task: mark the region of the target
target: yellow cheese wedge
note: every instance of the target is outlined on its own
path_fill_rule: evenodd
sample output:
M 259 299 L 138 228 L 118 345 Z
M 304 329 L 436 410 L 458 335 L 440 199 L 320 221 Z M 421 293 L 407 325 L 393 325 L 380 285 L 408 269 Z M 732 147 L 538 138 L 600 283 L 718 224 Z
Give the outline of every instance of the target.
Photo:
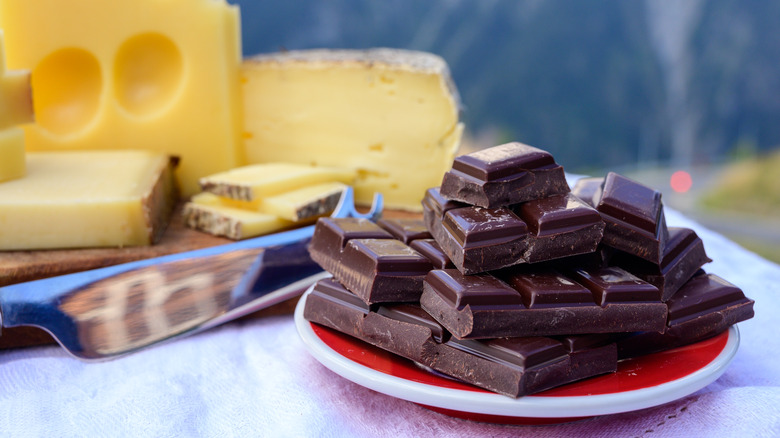
M 283 163 L 269 163 L 265 164 L 250 165 L 211 175 L 200 179 L 201 190 L 236 200 L 249 201 L 265 198 L 296 189 L 327 182 L 341 182 L 347 184 L 351 184 L 357 175 L 354 169 L 339 167 L 314 167 L 306 165 Z
M 253 237 L 278 231 L 292 227 L 295 223 L 273 215 L 217 205 L 205 205 L 188 202 L 185 206 L 183 211 L 184 221 L 187 226 L 202 231 L 218 236 L 223 236 L 231 239 L 238 240 Z
M 78 149 L 128 149 L 143 148 L 181 157 L 181 165 L 177 171 L 184 193 L 198 193 L 197 178 L 245 164 L 241 142 L 241 107 L 238 81 L 241 58 L 239 9 L 221 0 L 1 0 L 0 5 L 0 26 L 5 32 L 8 67 L 32 70 L 33 100 L 37 123 L 27 127 L 27 151 Z
M 191 197 L 191 203 L 209 206 L 221 206 L 269 214 L 292 221 L 299 222 L 311 219 L 331 213 L 336 207 L 347 185 L 333 181 L 332 183 L 317 184 L 277 195 L 252 201 L 243 201 L 219 196 L 209 192 L 203 192 Z
M 68 151 L 27 153 L 27 173 L 25 177 L 0 184 L 0 250 L 20 250 L 91 247 L 117 247 L 151 244 L 159 238 L 166 227 L 176 200 L 173 164 L 166 155 L 150 151 Z
M 321 166 L 340 166 L 356 169 L 358 173 L 355 188 L 358 202 L 370 205 L 374 192 L 382 192 L 388 207 L 420 211 L 425 189 L 440 185 L 443 174 L 451 165 L 461 139 L 462 126 L 459 122 L 459 98 L 444 60 L 429 53 L 387 49 L 376 49 L 366 51 L 332 50 L 292 51 L 246 59 L 242 67 L 242 90 L 244 105 L 244 142 L 249 163 L 292 162 Z
M 34 120 L 34 116 L 32 104 L 32 94 L 30 74 L 30 70 L 7 71 L 5 62 L 4 37 L 4 33 L 0 29 L 0 129 L 3 129 L 31 122 Z
M 11 129 L 0 130 L 0 182 L 6 181 L 23 177 L 26 172 L 26 162 L 24 144 L 24 131 L 18 128 L 9 128 Z

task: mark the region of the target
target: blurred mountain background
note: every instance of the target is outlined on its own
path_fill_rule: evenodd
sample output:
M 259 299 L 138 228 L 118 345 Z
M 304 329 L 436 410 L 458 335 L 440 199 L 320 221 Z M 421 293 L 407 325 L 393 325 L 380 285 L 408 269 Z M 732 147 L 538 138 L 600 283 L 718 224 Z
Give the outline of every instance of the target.
M 724 172 L 742 173 L 746 179 L 757 172 L 780 173 L 761 164 L 780 143 L 780 2 L 757 0 L 597 1 L 555 0 L 407 0 L 385 1 L 355 0 L 291 0 L 283 1 L 229 0 L 241 6 L 244 55 L 296 49 L 394 47 L 428 51 L 442 56 L 448 63 L 461 94 L 468 135 L 465 146 L 473 149 L 515 140 L 549 150 L 569 172 L 599 175 L 609 170 L 621 171 L 663 191 L 667 203 L 703 220 L 722 217 L 728 211 L 744 213 L 746 202 L 734 204 L 735 198 L 758 198 L 752 203 L 770 206 L 750 215 L 764 221 L 755 227 L 758 241 L 770 240 L 780 260 L 780 223 L 774 222 L 780 215 L 780 178 L 762 182 L 773 195 L 723 186 Z M 669 176 L 678 169 L 693 175 L 693 187 L 681 194 L 670 189 Z M 741 219 L 728 221 L 738 229 Z M 724 229 L 710 220 L 707 225 Z

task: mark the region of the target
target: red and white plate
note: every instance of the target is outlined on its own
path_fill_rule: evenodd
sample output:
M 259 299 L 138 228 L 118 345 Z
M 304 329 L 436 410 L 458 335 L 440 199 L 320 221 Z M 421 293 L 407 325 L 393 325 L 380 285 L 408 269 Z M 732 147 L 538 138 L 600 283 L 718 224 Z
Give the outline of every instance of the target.
M 309 290 L 298 303 L 295 313 L 295 322 L 298 332 L 311 354 L 326 367 L 345 378 L 375 391 L 416 403 L 438 412 L 457 417 L 480 421 L 516 424 L 543 424 L 570 421 L 582 418 L 625 412 L 656 406 L 684 397 L 704 387 L 722 375 L 736 354 L 739 344 L 739 333 L 736 326 L 713 338 L 691 345 L 620 362 L 616 373 L 599 376 L 515 399 L 494 393 L 429 372 L 410 361 L 339 332 L 310 322 L 303 318 L 303 310 Z

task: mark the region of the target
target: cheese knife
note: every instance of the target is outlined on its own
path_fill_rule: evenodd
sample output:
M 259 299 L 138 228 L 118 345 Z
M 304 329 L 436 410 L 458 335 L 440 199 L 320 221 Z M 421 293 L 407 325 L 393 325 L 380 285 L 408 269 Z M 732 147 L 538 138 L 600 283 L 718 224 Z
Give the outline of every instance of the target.
M 50 333 L 65 350 L 77 358 L 85 360 L 98 360 L 116 357 L 165 341 L 199 332 L 291 298 L 319 279 L 328 276 L 308 255 L 307 246 L 315 229 L 310 226 L 218 246 L 131 262 L 99 269 L 17 284 L 0 288 L 0 319 L 1 327 L 36 326 Z M 347 187 L 331 217 L 353 217 L 377 220 L 381 214 L 383 201 L 380 194 L 375 195 L 371 210 L 363 215 L 355 210 L 353 188 Z

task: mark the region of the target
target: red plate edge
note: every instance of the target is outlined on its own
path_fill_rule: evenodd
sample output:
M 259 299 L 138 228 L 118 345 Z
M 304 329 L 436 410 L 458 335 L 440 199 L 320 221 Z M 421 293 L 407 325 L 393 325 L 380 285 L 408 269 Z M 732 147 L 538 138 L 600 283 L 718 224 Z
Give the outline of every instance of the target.
M 609 394 L 635 390 L 654 386 L 673 381 L 691 374 L 711 363 L 725 348 L 729 336 L 727 331 L 714 337 L 694 344 L 644 356 L 620 361 L 616 373 L 599 376 L 565 385 L 535 394 L 534 397 L 564 397 Z M 491 392 L 449 378 L 431 373 L 417 366 L 413 362 L 366 343 L 358 339 L 323 326 L 309 322 L 315 335 L 326 345 L 342 356 L 354 362 L 388 375 L 415 382 L 447 388 L 487 393 Z M 476 414 L 470 414 L 474 420 L 508 423 L 514 423 L 519 417 L 506 417 L 507 422 L 502 420 L 503 416 Z M 463 417 L 466 413 L 435 407 L 425 406 L 433 410 L 450 415 Z M 525 419 L 528 420 L 540 420 L 539 424 L 575 420 L 579 418 Z M 521 424 L 529 424 L 525 420 Z

